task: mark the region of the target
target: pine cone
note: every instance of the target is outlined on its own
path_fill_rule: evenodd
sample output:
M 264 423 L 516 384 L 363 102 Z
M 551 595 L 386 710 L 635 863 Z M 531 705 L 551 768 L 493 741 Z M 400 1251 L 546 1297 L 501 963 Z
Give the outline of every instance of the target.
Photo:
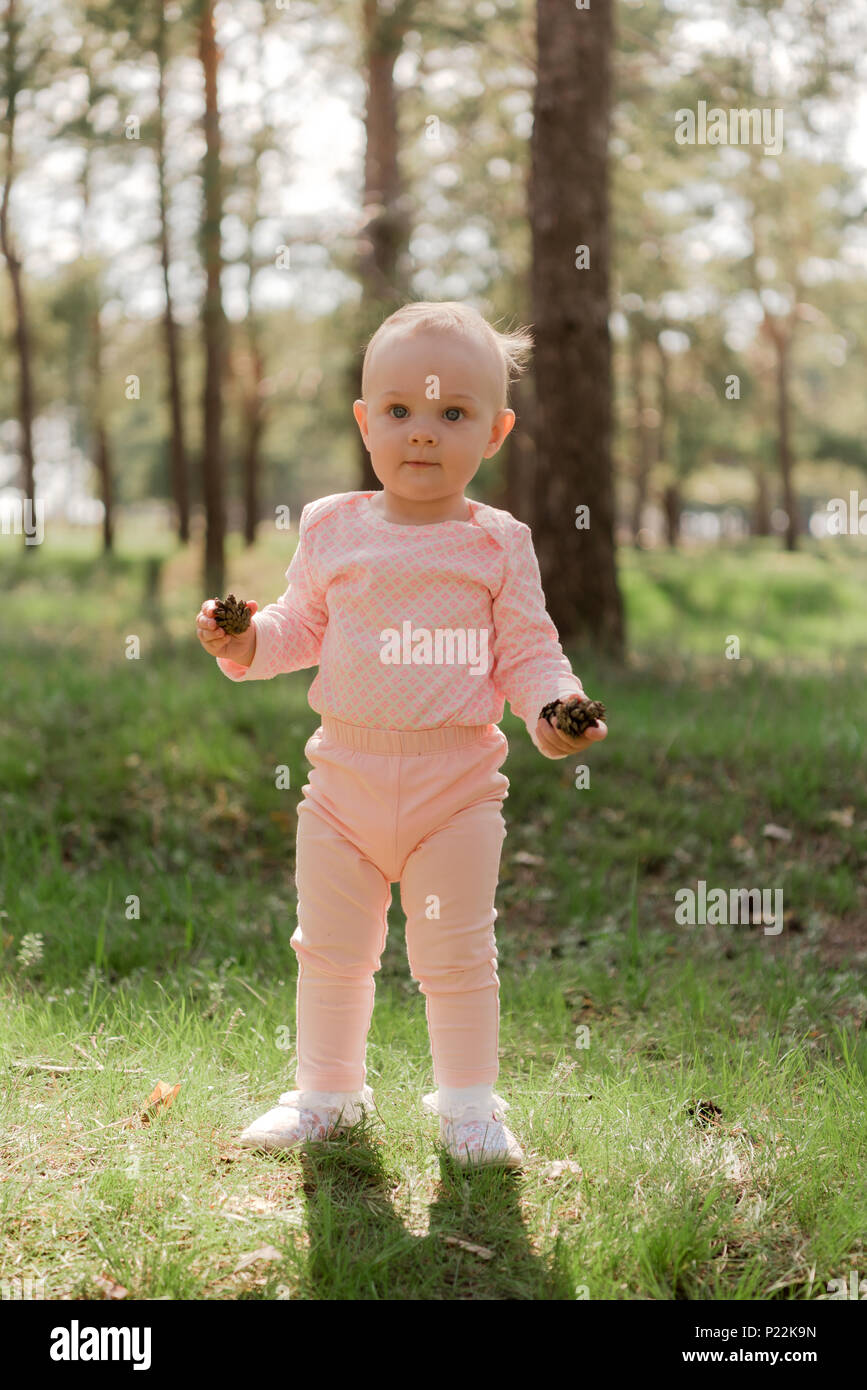
M 244 601 L 237 600 L 235 595 L 230 593 L 225 600 L 216 600 L 212 615 L 217 625 L 229 636 L 237 636 L 242 634 L 249 628 L 252 616 L 252 612 Z
M 577 738 L 584 734 L 588 728 L 597 726 L 599 720 L 605 716 L 605 704 L 575 695 L 563 700 L 559 700 L 545 704 L 539 716 L 546 721 L 553 715 L 556 727 L 568 736 Z

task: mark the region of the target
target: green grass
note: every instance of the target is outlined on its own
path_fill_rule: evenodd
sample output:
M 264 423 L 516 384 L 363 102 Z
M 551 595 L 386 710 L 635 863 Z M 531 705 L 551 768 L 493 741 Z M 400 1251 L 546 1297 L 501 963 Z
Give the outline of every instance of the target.
M 831 1280 L 865 1268 L 867 812 L 864 761 L 865 552 L 843 538 L 789 557 L 772 546 L 620 556 L 633 650 L 625 670 L 610 670 L 591 653 L 570 652 L 588 691 L 609 705 L 610 740 L 590 757 L 591 787 L 575 790 L 575 759 L 542 760 L 510 713 L 506 844 L 497 903 L 502 1006 L 500 1091 L 529 1160 L 523 1172 L 463 1174 L 445 1159 L 419 1097 L 433 1084 L 422 996 L 409 974 L 396 893 L 367 1054 L 381 1119 L 344 1141 L 280 1159 L 234 1148 L 239 1129 L 294 1083 L 294 1018 L 294 838 L 306 739 L 319 722 L 305 701 L 313 671 L 239 688 L 222 678 L 193 637 L 199 554 L 174 555 L 162 537 L 164 599 L 158 612 L 144 606 L 146 543 L 122 537 L 120 560 L 106 566 L 76 537 L 23 556 L 1 537 L 3 699 L 0 708 L 4 1111 L 0 1197 L 4 1278 L 42 1278 L 47 1299 L 101 1297 L 100 1275 L 121 1283 L 134 1298 L 470 1299 L 811 1299 Z M 674 893 L 701 880 L 710 886 L 783 888 L 786 927 L 774 937 L 758 926 L 677 926 Z M 245 553 L 233 537 L 227 586 L 267 603 L 281 592 L 291 543 L 274 536 Z M 182 1083 L 173 1107 L 144 1125 L 136 1116 L 157 1082 Z M 701 1098 L 720 1107 L 715 1124 L 688 1114 Z M 290 766 L 292 791 L 274 787 L 277 764 Z M 728 636 L 739 636 L 741 660 L 725 659 Z M 140 638 L 140 660 L 123 656 L 130 635 Z M 769 822 L 790 833 L 786 840 L 762 833 Z

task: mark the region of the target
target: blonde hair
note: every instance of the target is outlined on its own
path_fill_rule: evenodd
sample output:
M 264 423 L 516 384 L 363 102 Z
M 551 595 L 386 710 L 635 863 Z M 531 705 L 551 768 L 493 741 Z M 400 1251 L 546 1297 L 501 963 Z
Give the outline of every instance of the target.
M 511 379 L 519 377 L 528 364 L 534 345 L 533 335 L 529 328 L 524 327 L 502 332 L 494 328 L 475 308 L 458 301 L 427 302 L 415 301 L 406 304 L 386 318 L 369 340 L 365 352 L 362 370 L 362 396 L 366 399 L 368 361 L 375 344 L 392 328 L 405 329 L 410 332 L 421 328 L 450 330 L 485 341 L 496 354 L 502 366 L 502 387 L 500 409 L 507 406 Z

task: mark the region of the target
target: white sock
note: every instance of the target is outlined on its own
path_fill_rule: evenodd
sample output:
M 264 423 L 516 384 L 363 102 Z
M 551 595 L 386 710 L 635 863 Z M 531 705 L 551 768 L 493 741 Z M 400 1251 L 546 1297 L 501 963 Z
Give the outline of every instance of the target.
M 493 1083 L 486 1083 L 466 1088 L 458 1088 L 442 1086 L 438 1087 L 439 1104 L 441 1113 L 454 1109 L 458 1111 L 465 1105 L 480 1106 L 483 1110 L 493 1106 Z

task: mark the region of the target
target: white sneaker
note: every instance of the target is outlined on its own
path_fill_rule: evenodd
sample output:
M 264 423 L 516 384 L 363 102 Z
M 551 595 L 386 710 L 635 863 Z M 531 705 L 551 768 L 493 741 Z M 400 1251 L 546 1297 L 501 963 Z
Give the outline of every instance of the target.
M 373 1090 L 366 1085 L 362 1090 L 350 1093 L 289 1091 L 280 1096 L 278 1105 L 250 1123 L 243 1131 L 238 1141 L 241 1146 L 273 1152 L 288 1151 L 306 1142 L 319 1142 L 339 1135 L 363 1118 L 368 1107 L 374 1108 Z
M 492 1112 L 489 1120 L 461 1120 L 453 1121 L 441 1116 L 441 1139 L 450 1155 L 464 1168 L 490 1165 L 497 1165 L 513 1168 L 521 1168 L 525 1156 L 515 1136 Z
M 423 1097 L 423 1109 L 440 1116 L 440 1138 L 450 1156 L 464 1168 L 497 1165 L 513 1168 L 520 1168 L 525 1160 L 525 1155 L 517 1139 L 503 1122 L 505 1112 L 511 1107 L 499 1094 L 493 1093 L 491 1107 L 483 1109 L 475 1105 L 462 1105 L 459 1114 L 440 1104 L 438 1093 L 434 1092 Z

